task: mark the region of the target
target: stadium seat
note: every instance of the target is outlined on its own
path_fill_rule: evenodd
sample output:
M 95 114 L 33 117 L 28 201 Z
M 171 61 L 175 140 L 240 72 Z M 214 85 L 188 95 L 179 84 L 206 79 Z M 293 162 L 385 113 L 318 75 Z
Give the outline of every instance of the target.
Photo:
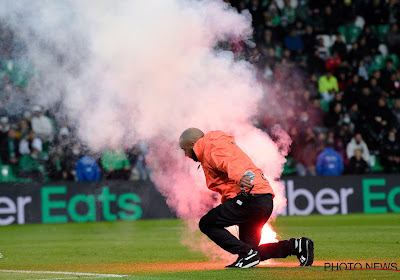
M 374 173 L 378 173 L 383 171 L 384 169 L 382 165 L 381 165 L 379 161 L 379 157 L 375 156 L 377 155 L 372 154 L 370 157 L 370 162 L 373 174 Z
M 394 66 L 396 69 L 399 65 L 399 59 L 398 55 L 394 54 L 390 54 L 386 56 L 386 60 L 388 59 L 392 59 L 393 61 Z
M 268 6 L 268 5 L 270 1 L 268 0 L 263 0 L 261 6 L 264 7 Z
M 373 68 L 378 70 L 382 69 L 385 65 L 385 57 L 382 55 L 376 55 L 373 57 L 372 66 Z
M 347 27 L 347 33 L 346 42 L 351 43 L 353 43 L 357 41 L 362 31 L 363 30 L 359 27 L 355 25 L 351 25 Z
M 18 180 L 18 179 L 15 175 L 13 170 L 11 166 L 7 165 L 1 165 L 0 168 L 0 182 L 17 182 Z
M 356 42 L 362 31 L 363 30 L 359 27 L 355 25 L 351 25 L 345 26 L 347 25 L 342 25 L 338 27 L 338 32 L 342 34 L 345 39 L 345 42 L 350 43 Z
M 372 34 L 375 34 L 373 35 L 377 36 L 377 30 L 376 26 L 372 25 L 370 26 Z
M 363 17 L 359 16 L 357 16 L 355 20 L 355 21 L 354 25 L 360 28 L 361 29 L 363 29 L 365 24 L 365 21 Z
M 388 49 L 386 45 L 384 44 L 380 44 L 378 48 L 378 49 L 382 55 L 386 57 L 388 54 Z
M 347 27 L 344 25 L 340 25 L 337 30 L 340 34 L 341 33 L 344 38 L 346 38 L 347 41 Z
M 388 25 L 379 25 L 377 28 L 377 37 L 380 42 L 386 42 L 386 37 L 390 29 L 390 26 Z

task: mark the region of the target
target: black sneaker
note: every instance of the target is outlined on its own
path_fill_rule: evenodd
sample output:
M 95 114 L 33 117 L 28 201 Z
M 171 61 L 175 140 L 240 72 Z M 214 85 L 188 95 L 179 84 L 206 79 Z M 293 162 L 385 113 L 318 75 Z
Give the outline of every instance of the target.
M 295 247 L 296 255 L 300 262 L 300 266 L 311 266 L 313 262 L 314 258 L 314 247 L 313 242 L 310 238 L 302 237 L 295 240 L 294 239 L 295 245 Z
M 246 255 L 239 255 L 238 259 L 233 263 L 230 265 L 226 266 L 226 268 L 249 268 L 254 266 L 260 263 L 260 258 L 257 251 L 255 251 L 251 249 Z

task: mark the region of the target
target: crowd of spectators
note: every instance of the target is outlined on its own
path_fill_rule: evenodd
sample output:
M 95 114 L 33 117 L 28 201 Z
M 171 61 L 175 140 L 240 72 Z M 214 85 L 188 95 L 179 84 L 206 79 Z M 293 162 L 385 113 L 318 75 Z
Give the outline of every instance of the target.
M 265 91 L 265 98 L 260 108 L 261 116 L 257 125 L 267 131 L 277 122 L 292 136 L 293 142 L 284 173 L 289 174 L 308 175 L 367 174 L 373 172 L 400 172 L 400 149 L 399 140 L 400 118 L 400 80 L 399 61 L 400 47 L 399 18 L 400 6 L 399 1 L 393 0 L 226 0 L 240 12 L 245 9 L 251 13 L 253 21 L 255 46 L 247 46 L 236 39 L 230 41 L 231 50 L 239 57 L 247 57 L 258 68 L 258 80 L 263 84 Z
M 256 125 L 267 131 L 278 122 L 289 134 L 293 141 L 284 174 L 312 175 L 367 174 L 373 172 L 398 172 L 400 168 L 400 147 L 399 142 L 400 116 L 400 82 L 399 59 L 400 48 L 399 17 L 400 6 L 397 0 L 229 0 L 224 0 L 239 11 L 248 10 L 252 15 L 255 45 L 247 44 L 236 38 L 228 42 L 222 42 L 218 47 L 227 48 L 233 51 L 237 59 L 247 59 L 256 66 L 258 80 L 265 90 L 264 99 L 260 106 L 260 116 Z M 77 180 L 81 181 L 105 179 L 149 179 L 149 170 L 146 164 L 147 144 L 141 143 L 129 151 L 115 150 L 106 151 L 99 159 L 94 159 L 77 140 L 75 133 L 67 121 L 56 120 L 51 112 L 43 112 L 43 108 L 30 104 L 27 98 L 31 83 L 35 78 L 33 68 L 22 54 L 26 48 L 23 41 L 19 39 L 17 30 L 10 29 L 6 22 L 0 22 L 0 180 Z
M 0 181 L 37 181 L 42 182 L 48 180 L 96 181 L 102 178 L 113 180 L 149 180 L 149 169 L 146 165 L 145 158 L 147 151 L 147 146 L 145 142 L 141 142 L 128 151 L 116 150 L 107 150 L 100 157 L 91 155 L 78 140 L 72 129 L 65 122 L 57 125 L 52 119 L 44 115 L 40 106 L 34 106 L 25 112 L 24 116 L 16 123 L 11 123 L 7 115 L 0 118 L 0 164 L 1 168 Z
M 80 142 L 72 126 L 64 119 L 57 118 L 52 111 L 45 112 L 41 106 L 31 104 L 28 98 L 31 90 L 40 79 L 28 57 L 26 46 L 20 37 L 18 30 L 9 26 L 6 21 L 0 21 L 0 182 L 9 181 L 38 181 L 59 180 L 96 181 L 101 178 L 108 179 L 135 180 L 148 180 L 150 176 L 150 171 L 146 164 L 145 158 L 148 152 L 147 144 L 142 142 L 128 150 L 109 150 L 100 155 L 92 155 Z

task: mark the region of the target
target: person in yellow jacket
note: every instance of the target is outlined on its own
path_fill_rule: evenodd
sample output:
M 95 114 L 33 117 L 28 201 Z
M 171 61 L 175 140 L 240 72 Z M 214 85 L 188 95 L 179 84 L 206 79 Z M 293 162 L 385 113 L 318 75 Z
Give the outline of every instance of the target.
M 339 87 L 337 79 L 331 72 L 327 72 L 325 75 L 321 76 L 318 80 L 318 88 L 319 92 L 324 100 L 328 102 L 330 102 L 334 97 L 335 93 L 339 92 Z
M 272 214 L 274 193 L 268 181 L 261 170 L 252 161 L 237 145 L 234 138 L 221 131 L 212 131 L 206 134 L 196 128 L 188 128 L 180 136 L 179 143 L 186 156 L 201 163 L 206 179 L 207 186 L 210 190 L 220 193 L 222 204 L 212 209 L 200 219 L 199 227 L 202 232 L 223 249 L 233 254 L 238 254 L 237 260 L 226 268 L 248 268 L 257 265 L 260 261 L 272 258 L 284 258 L 291 255 L 297 255 L 301 266 L 311 266 L 314 258 L 313 240 L 304 237 L 260 245 L 261 233 L 262 228 Z M 233 225 L 239 225 L 239 240 L 224 228 Z

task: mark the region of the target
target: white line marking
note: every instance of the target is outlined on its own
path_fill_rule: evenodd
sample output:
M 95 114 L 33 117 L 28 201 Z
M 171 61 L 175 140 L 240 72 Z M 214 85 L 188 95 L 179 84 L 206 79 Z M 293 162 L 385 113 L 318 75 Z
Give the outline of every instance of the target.
M 59 278 L 50 278 L 36 279 L 38 278 L 26 279 L 29 280 L 54 280 L 69 279 L 88 279 L 90 278 L 82 278 L 78 276 L 79 277 L 75 277 Z M 97 276 L 93 278 L 90 279 L 101 278 L 99 277 L 97 277 Z
M 87 276 L 107 277 L 108 277 L 118 278 L 123 277 L 128 275 L 113 274 L 109 274 L 89 273 L 73 272 L 53 271 L 39 271 L 21 270 L 0 270 L 0 272 L 18 273 L 37 274 L 61 274 L 68 275 Z

